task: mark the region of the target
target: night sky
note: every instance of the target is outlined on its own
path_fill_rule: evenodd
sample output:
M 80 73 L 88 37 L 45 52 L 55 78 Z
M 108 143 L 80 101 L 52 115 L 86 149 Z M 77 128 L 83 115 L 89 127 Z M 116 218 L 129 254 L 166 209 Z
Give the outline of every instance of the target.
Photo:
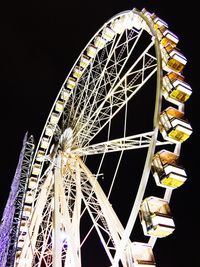
M 199 45 L 198 36 L 199 16 L 196 2 L 188 1 L 187 4 L 180 1 L 174 5 L 174 1 L 139 1 L 121 0 L 77 1 L 19 1 L 7 2 L 1 7 L 0 26 L 1 30 L 0 45 L 0 82 L 1 146 L 0 177 L 0 216 L 3 211 L 10 190 L 10 186 L 16 169 L 24 135 L 27 131 L 34 136 L 37 143 L 54 100 L 63 82 L 78 56 L 89 40 L 102 25 L 115 14 L 135 7 L 139 9 L 145 7 L 148 11 L 153 12 L 169 24 L 169 29 L 179 37 L 179 47 L 188 61 L 184 71 L 184 76 L 194 91 L 185 107 L 185 113 L 193 128 L 193 134 L 182 146 L 182 161 L 188 176 L 187 182 L 172 195 L 172 207 L 176 228 L 175 232 L 170 236 L 158 241 L 155 246 L 155 255 L 157 259 L 157 267 L 199 267 L 198 261 L 199 239 L 200 239 L 199 230 L 198 212 L 199 208 L 199 176 L 198 172 L 199 162 L 199 115 L 198 104 L 200 99 L 199 82 Z

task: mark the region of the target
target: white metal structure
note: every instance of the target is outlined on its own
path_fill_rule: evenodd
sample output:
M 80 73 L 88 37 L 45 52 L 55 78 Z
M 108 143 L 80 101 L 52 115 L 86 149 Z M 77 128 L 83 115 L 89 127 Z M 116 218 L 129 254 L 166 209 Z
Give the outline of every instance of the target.
M 179 154 L 181 143 L 174 143 L 163 139 L 159 132 L 159 116 L 161 112 L 163 99 L 162 92 L 163 69 L 168 72 L 174 53 L 168 54 L 161 42 L 163 36 L 161 26 L 167 27 L 166 23 L 144 10 L 140 11 L 134 9 L 118 14 L 105 23 L 91 39 L 81 53 L 63 84 L 53 105 L 38 143 L 32 165 L 23 212 L 20 237 L 18 243 L 15 261 L 15 267 L 42 266 L 51 267 L 73 267 L 88 266 L 85 261 L 89 254 L 95 262 L 95 255 L 92 251 L 97 244 L 98 254 L 105 258 L 105 266 L 121 266 L 125 267 L 132 266 L 131 245 L 134 240 L 134 228 L 150 175 L 151 164 L 152 158 L 157 147 L 171 145 L 172 150 Z M 117 196 L 114 189 L 129 187 L 128 183 L 129 179 L 136 181 L 132 183 L 134 193 L 129 201 L 122 192 Z M 172 189 L 162 189 L 165 200 L 170 200 Z M 177 108 L 183 112 L 184 103 L 178 102 Z M 126 210 L 126 216 L 121 220 L 120 209 Z M 153 246 L 157 238 L 151 237 L 148 244 Z M 139 158 L 141 164 L 134 166 L 134 161 Z M 134 174 L 134 169 L 141 168 L 141 173 Z M 177 38 L 173 37 L 173 45 L 177 44 Z M 96 233 L 95 241 L 91 241 L 94 233 Z M 182 59 L 181 66 L 186 63 Z M 119 209 L 121 201 L 124 205 Z M 90 266 L 99 266 L 94 264 Z

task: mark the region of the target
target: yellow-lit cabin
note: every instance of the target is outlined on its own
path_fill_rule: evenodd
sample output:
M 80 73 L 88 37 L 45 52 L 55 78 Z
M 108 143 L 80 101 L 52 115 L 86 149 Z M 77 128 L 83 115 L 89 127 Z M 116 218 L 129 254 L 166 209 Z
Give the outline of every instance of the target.
M 53 124 L 48 124 L 45 130 L 45 135 L 49 136 L 49 137 L 53 136 L 54 130 L 55 130 L 55 126 L 51 125 Z
M 36 157 L 36 160 L 39 162 L 43 162 L 45 159 L 45 151 L 41 150 L 38 150 Z
M 76 66 L 73 71 L 73 77 L 78 79 L 81 78 L 82 75 L 84 70 L 83 69 L 81 66 Z
M 120 19 L 116 19 L 112 21 L 110 26 L 112 30 L 118 34 L 120 34 L 124 31 L 125 27 L 125 25 L 123 25 L 121 19 L 119 18 Z
M 173 189 L 179 187 L 186 181 L 187 177 L 186 173 L 184 169 L 179 163 L 179 158 L 176 154 L 166 150 L 161 150 L 155 154 L 152 161 L 152 165 L 151 170 L 155 179 L 157 185 L 159 186 Z
M 160 115 L 160 119 L 159 123 L 160 131 L 164 139 L 173 142 L 177 143 L 181 143 L 188 139 L 192 133 L 192 128 L 190 124 L 186 121 L 184 117 L 184 113 L 172 107 L 169 107 L 163 111 Z
M 154 25 L 154 29 L 156 30 L 158 38 L 160 42 L 162 47 L 164 47 L 169 44 L 173 47 L 177 47 L 176 46 L 179 40 L 177 36 L 169 30 L 168 29 L 168 24 L 164 21 L 155 15 L 155 13 L 150 13 L 144 9 L 142 10 L 144 14 L 148 19 L 153 21 Z
M 58 100 L 57 101 L 55 105 L 55 111 L 60 112 L 62 112 L 64 109 L 64 101 Z
M 72 91 L 72 89 L 66 87 L 67 83 L 63 85 L 65 86 L 62 88 L 62 93 L 61 91 L 60 97 L 62 100 L 67 101 L 69 98 Z M 63 108 L 64 110 L 64 105 Z
M 162 27 L 168 28 L 168 24 L 164 21 L 158 17 L 154 14 L 153 13 L 152 17 L 154 24 L 154 29 L 156 30 L 161 28 Z
M 153 253 L 152 247 L 149 245 L 145 243 L 137 242 L 133 242 L 131 245 L 131 250 L 132 258 L 133 262 L 131 263 L 130 267 L 134 266 L 141 267 L 154 267 L 156 266 L 155 259 Z
M 137 30 L 137 31 L 141 30 L 142 27 L 144 22 L 143 20 L 144 19 L 139 16 L 139 15 L 132 13 L 130 13 L 129 16 L 126 17 L 126 28 L 130 30 L 133 28 Z
M 177 36 L 173 33 L 167 29 L 163 29 L 161 41 L 161 45 L 164 47 L 168 45 L 169 43 L 172 47 L 176 47 L 176 46 L 179 40 Z M 162 31 L 162 28 L 159 30 Z
M 163 95 L 167 101 L 168 101 L 177 105 L 178 105 L 187 101 L 192 93 L 192 89 L 191 88 L 185 81 L 184 83 L 184 77 L 181 75 L 174 72 L 170 72 L 163 77 L 163 85 L 162 87 Z
M 143 21 L 141 17 L 136 14 L 134 14 L 133 21 L 132 20 L 133 25 L 133 29 L 134 28 L 139 31 L 140 29 L 141 31 Z
M 21 219 L 20 224 L 20 232 L 24 232 L 27 231 L 28 233 L 28 225 L 26 220 L 25 219 Z
M 129 14 L 124 14 L 126 15 L 121 16 L 119 20 L 120 20 L 120 22 L 124 29 L 131 29 L 133 25 L 132 26 L 132 21 L 133 15 L 132 12 L 129 16 Z
M 36 163 L 36 164 L 33 165 L 32 170 L 32 174 L 36 175 L 40 174 L 41 169 L 41 165 Z
M 69 89 L 74 89 L 76 85 L 76 79 L 72 77 L 69 77 L 68 81 L 67 79 L 66 87 Z
M 60 115 L 59 113 L 53 112 L 52 113 L 50 117 L 50 123 L 54 125 L 58 123 Z
M 94 42 L 95 47 L 99 48 L 97 49 L 102 49 L 106 44 L 106 40 L 102 37 L 99 35 L 95 37 Z
M 49 138 L 45 137 L 43 137 L 41 141 L 40 147 L 43 149 L 47 149 L 49 145 L 49 141 L 50 143 Z
M 33 191 L 27 191 L 26 194 L 25 200 L 25 204 L 32 204 L 32 203 L 34 200 Z
M 174 231 L 175 227 L 175 225 L 172 217 L 171 214 L 168 202 L 166 200 L 156 197 L 152 196 L 143 200 L 142 204 L 141 205 L 139 215 L 140 215 L 140 219 L 143 229 L 143 231 L 146 236 L 163 237 L 170 235 Z
M 116 33 L 110 28 L 112 27 L 106 26 L 102 31 L 102 37 L 107 41 L 111 41 L 114 37 Z
M 172 71 L 180 73 L 183 69 L 187 62 L 187 60 L 181 52 L 180 54 L 180 51 L 172 46 L 169 42 L 166 46 L 161 49 L 161 53 L 163 61 L 163 65 L 162 63 L 163 70 L 167 71 L 168 72 Z
M 133 28 L 137 30 L 137 31 L 141 30 L 143 22 L 143 19 L 138 15 L 133 13 L 129 13 L 125 15 L 124 15 L 117 19 L 113 21 L 110 25 L 110 27 L 115 33 L 120 34 L 126 29 L 132 30 L 131 29 Z M 113 34 L 113 37 L 111 39 L 115 36 Z
M 31 189 L 35 189 L 37 185 L 37 178 L 33 176 L 32 175 L 29 179 L 28 188 Z
M 79 63 L 81 67 L 85 69 L 86 68 L 87 68 L 90 63 L 90 58 L 88 56 L 84 55 L 82 55 L 80 59 L 80 62 Z
M 95 47 L 95 46 L 91 44 L 91 45 L 88 46 L 86 52 L 88 57 L 93 58 L 96 56 L 97 52 L 97 47 Z
M 33 208 L 25 203 L 24 207 L 23 208 L 22 216 L 25 217 L 30 217 L 32 209 Z

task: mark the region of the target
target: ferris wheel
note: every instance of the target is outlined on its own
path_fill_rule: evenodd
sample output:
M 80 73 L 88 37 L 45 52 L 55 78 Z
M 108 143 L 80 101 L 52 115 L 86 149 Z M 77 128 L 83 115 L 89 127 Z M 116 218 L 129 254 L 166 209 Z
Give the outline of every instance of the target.
M 190 97 L 192 90 L 182 74 L 187 60 L 177 47 L 178 37 L 168 29 L 167 23 L 154 14 L 144 9 L 140 11 L 135 9 L 119 13 L 106 22 L 91 39 L 82 51 L 65 80 L 51 109 L 35 151 L 27 180 L 24 189 L 24 195 L 18 235 L 16 241 L 14 267 L 42 266 L 51 267 L 68 267 L 95 266 L 95 248 L 104 260 L 104 266 L 112 267 L 149 266 L 155 266 L 153 247 L 158 238 L 166 237 L 174 232 L 175 226 L 169 205 L 172 192 L 186 181 L 187 174 L 180 162 L 180 151 L 182 143 L 192 134 L 192 127 L 185 117 L 184 104 Z M 144 241 L 138 240 L 135 228 L 139 220 Z M 94 260 L 90 265 L 84 261 L 89 257 Z M 130 195 L 124 195 L 125 190 L 130 190 Z M 153 190 L 150 182 L 157 189 Z

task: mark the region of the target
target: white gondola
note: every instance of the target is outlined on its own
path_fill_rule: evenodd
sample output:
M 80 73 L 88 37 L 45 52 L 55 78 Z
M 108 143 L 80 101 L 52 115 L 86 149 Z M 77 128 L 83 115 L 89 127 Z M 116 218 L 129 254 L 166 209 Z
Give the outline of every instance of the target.
M 53 125 L 57 124 L 59 120 L 60 114 L 55 112 L 52 112 L 51 116 L 50 117 L 50 123 L 54 124 Z
M 76 85 L 76 79 L 72 77 L 69 77 L 67 81 L 65 86 L 69 89 L 74 89 Z
M 118 34 L 121 34 L 124 30 L 125 28 L 123 24 L 122 24 L 120 19 L 115 19 L 117 20 L 113 20 L 110 26 L 111 26 L 111 29 Z
M 21 236 L 19 236 L 19 240 L 18 241 L 17 246 L 20 250 L 23 246 L 24 244 L 24 241 L 25 237 Z
M 140 31 L 142 27 L 143 23 L 143 19 L 138 15 L 137 14 L 133 14 L 131 21 L 131 26 L 137 30 L 138 31 Z M 129 27 L 130 29 L 130 24 Z
M 25 203 L 30 204 L 32 203 L 34 199 L 33 192 L 32 191 L 28 191 L 26 194 L 25 201 Z
M 146 236 L 152 236 L 161 238 L 169 235 L 172 234 L 175 229 L 175 225 L 170 211 L 169 205 L 167 201 L 157 197 L 151 196 L 145 199 L 144 199 L 142 203 L 141 204 L 140 211 L 139 216 L 140 214 L 140 220 L 142 225 L 143 231 Z
M 23 218 L 20 222 L 20 232 L 28 232 L 28 228 L 27 221 L 24 219 Z
M 45 158 L 45 151 L 41 150 L 38 150 L 38 152 L 36 156 L 36 160 L 40 162 L 43 162 Z
M 172 189 L 177 188 L 184 184 L 187 179 L 187 175 L 184 168 L 179 164 L 179 158 L 176 154 L 166 150 L 161 150 L 154 155 L 152 162 L 152 167 L 151 169 L 157 185 L 163 187 Z
M 187 101 L 192 93 L 192 89 L 191 89 L 190 85 L 185 82 L 184 81 L 184 77 L 181 75 L 174 72 L 171 72 L 169 73 L 163 77 L 163 84 L 162 89 L 163 95 L 167 101 L 168 101 L 177 105 L 178 105 Z
M 32 176 L 29 178 L 28 187 L 30 189 L 35 189 L 37 185 L 37 178 Z
M 72 91 L 71 89 L 67 88 L 63 88 L 61 93 L 60 97 L 62 100 L 67 101 L 69 98 Z
M 132 257 L 132 261 L 133 259 L 132 265 L 129 266 L 140 267 L 154 267 L 156 266 L 155 259 L 153 253 L 152 247 L 149 245 L 145 243 L 137 242 L 133 242 L 131 245 Z
M 23 209 L 22 216 L 25 217 L 30 217 L 32 208 L 31 206 L 25 204 Z
M 80 62 L 79 63 L 81 67 L 85 69 L 86 68 L 89 66 L 90 62 L 90 58 L 88 56 L 84 55 L 82 55 L 80 59 Z
M 157 17 L 155 13 L 152 13 L 148 12 L 144 7 L 142 11 L 144 15 L 152 24 L 153 21 L 154 29 L 156 30 L 157 34 L 157 36 L 160 42 L 162 40 L 164 36 L 164 32 L 168 29 L 168 24 L 164 21 L 161 19 Z M 146 25 L 144 25 L 145 30 L 151 34 L 152 33 L 148 30 L 148 26 Z
M 99 48 L 97 49 L 102 49 L 106 44 L 106 40 L 102 37 L 99 35 L 95 37 L 94 42 L 95 47 Z
M 154 24 L 154 28 L 157 29 L 162 28 L 163 27 L 168 28 L 168 24 L 164 21 L 158 17 L 154 14 L 152 17 Z
M 45 135 L 49 136 L 50 137 L 54 134 L 54 130 L 55 128 L 52 124 L 48 124 L 45 130 Z
M 163 30 L 160 29 L 161 32 L 162 30 L 161 41 L 160 39 L 161 43 L 161 44 L 164 48 L 167 44 L 169 44 L 173 47 L 175 47 L 178 43 L 179 39 L 178 36 L 173 33 L 167 29 L 163 29 Z
M 41 169 L 41 165 L 36 163 L 36 164 L 33 165 L 32 170 L 32 174 L 37 175 L 40 173 Z
M 70 90 L 67 88 L 63 88 L 61 93 L 60 98 L 65 101 L 68 101 L 69 98 L 71 93 L 71 88 Z
M 106 26 L 102 31 L 102 37 L 107 41 L 111 41 L 114 37 L 116 33 L 111 29 L 111 27 Z
M 186 121 L 184 117 L 184 113 L 172 107 L 169 107 L 163 111 L 160 115 L 160 119 L 159 124 L 160 131 L 164 139 L 175 143 L 181 143 L 188 139 L 192 133 L 192 128 L 190 124 Z
M 123 30 L 127 29 L 131 30 L 134 25 L 133 20 L 134 20 L 134 16 L 133 13 L 128 13 L 128 14 L 121 16 L 120 19 L 119 18 L 121 24 L 123 28 Z
M 91 45 L 88 46 L 86 52 L 88 57 L 89 56 L 90 58 L 94 58 L 96 55 L 98 51 L 97 47 L 95 47 L 95 46 L 91 44 Z
M 59 112 L 62 112 L 64 109 L 64 101 L 58 100 L 57 101 L 55 105 L 55 110 Z
M 40 147 L 44 149 L 47 149 L 49 145 L 49 138 L 45 137 L 43 137 L 41 141 Z
M 76 66 L 73 71 L 73 77 L 78 79 L 81 78 L 82 75 L 84 70 L 81 66 Z
M 164 70 L 168 72 L 172 71 L 180 73 L 183 69 L 187 62 L 187 60 L 183 54 L 178 51 L 178 50 L 174 48 L 169 44 L 168 45 L 161 49 L 161 53 L 163 60 L 163 66 L 162 64 L 163 70 Z

